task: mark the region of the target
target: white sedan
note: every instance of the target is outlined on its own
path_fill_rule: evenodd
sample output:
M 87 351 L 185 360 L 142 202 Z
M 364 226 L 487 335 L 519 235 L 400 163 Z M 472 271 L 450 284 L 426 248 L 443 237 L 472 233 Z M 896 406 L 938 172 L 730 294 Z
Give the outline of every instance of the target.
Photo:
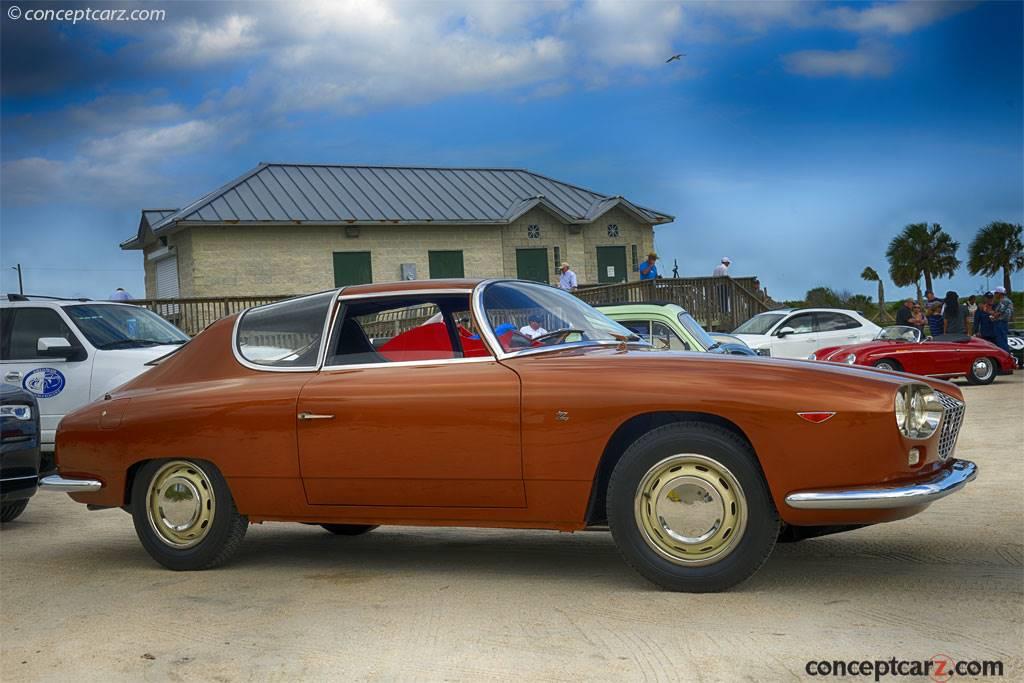
M 824 308 L 807 308 L 803 309 L 782 309 L 759 314 L 751 318 L 735 329 L 733 333 L 761 355 L 777 357 L 804 359 L 819 348 L 871 341 L 877 335 L 881 328 L 856 311 Z
M 149 310 L 129 304 L 29 297 L 9 295 L 0 305 L 0 370 L 3 374 L 3 382 L 21 387 L 37 398 L 41 420 L 41 446 L 44 451 L 53 451 L 56 426 L 64 415 L 96 399 L 147 370 L 147 363 L 179 348 L 190 339 L 176 327 Z

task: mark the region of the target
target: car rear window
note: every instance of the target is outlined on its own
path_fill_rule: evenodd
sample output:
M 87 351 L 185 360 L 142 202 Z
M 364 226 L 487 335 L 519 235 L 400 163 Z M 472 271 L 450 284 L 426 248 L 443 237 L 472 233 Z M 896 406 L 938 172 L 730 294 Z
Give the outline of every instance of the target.
M 323 333 L 327 318 L 339 291 L 332 290 L 250 309 L 243 314 L 237 326 L 236 344 L 238 353 L 244 360 L 256 365 L 284 369 L 315 369 L 323 341 Z

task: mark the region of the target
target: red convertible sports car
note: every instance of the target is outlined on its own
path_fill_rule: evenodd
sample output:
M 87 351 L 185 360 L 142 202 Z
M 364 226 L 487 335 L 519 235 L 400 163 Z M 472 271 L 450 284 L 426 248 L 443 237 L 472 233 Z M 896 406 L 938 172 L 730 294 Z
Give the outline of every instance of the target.
M 905 326 L 891 326 L 883 329 L 873 341 L 859 344 L 823 348 L 810 355 L 808 359 L 877 367 L 881 369 L 901 371 L 921 375 L 948 378 L 965 376 L 970 384 L 991 384 L 998 374 L 1012 374 L 1016 362 L 1012 356 L 998 347 L 980 338 L 959 334 L 943 335 L 922 339 L 921 330 Z

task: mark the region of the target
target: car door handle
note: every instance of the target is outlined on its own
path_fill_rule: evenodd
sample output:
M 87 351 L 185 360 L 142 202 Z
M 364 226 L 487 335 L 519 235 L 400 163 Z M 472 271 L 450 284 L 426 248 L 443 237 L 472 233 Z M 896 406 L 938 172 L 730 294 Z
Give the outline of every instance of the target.
M 316 414 L 305 412 L 301 412 L 296 416 L 301 420 L 313 420 L 332 419 L 336 416 L 332 414 Z
M 16 371 L 12 371 L 5 374 L 4 379 L 5 382 L 17 382 L 21 380 L 22 376 L 20 372 Z

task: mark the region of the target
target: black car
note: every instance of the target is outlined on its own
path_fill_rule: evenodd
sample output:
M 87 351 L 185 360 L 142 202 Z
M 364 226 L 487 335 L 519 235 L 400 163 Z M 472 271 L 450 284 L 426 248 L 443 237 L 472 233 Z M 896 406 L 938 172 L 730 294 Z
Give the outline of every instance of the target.
M 0 466 L 0 522 L 7 523 L 18 517 L 26 508 L 29 498 L 34 495 L 37 489 L 41 465 L 39 412 L 37 402 L 32 395 L 13 385 L 1 384 L 0 389 Z

